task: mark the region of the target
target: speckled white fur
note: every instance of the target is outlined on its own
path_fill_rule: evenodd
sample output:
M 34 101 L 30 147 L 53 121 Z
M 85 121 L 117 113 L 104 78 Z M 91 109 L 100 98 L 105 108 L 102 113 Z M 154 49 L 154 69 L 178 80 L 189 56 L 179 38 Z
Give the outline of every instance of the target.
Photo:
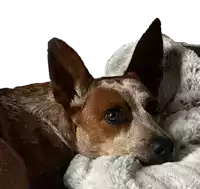
M 163 62 L 164 70 L 164 79 L 161 86 L 159 99 L 163 106 L 171 99 L 173 99 L 166 108 L 168 115 L 165 121 L 165 128 L 181 147 L 179 155 L 180 155 L 181 160 L 177 162 L 169 163 L 147 167 L 143 167 L 130 155 L 119 157 L 113 157 L 103 156 L 94 160 L 78 155 L 73 159 L 64 177 L 64 184 L 74 189 L 138 189 L 149 188 L 166 189 L 170 188 L 187 189 L 196 189 L 200 188 L 200 106 L 200 59 L 195 52 L 184 47 L 181 43 L 177 43 L 163 35 L 165 57 Z M 130 43 L 130 44 L 123 46 L 111 57 L 106 66 L 106 75 L 122 75 L 128 65 L 136 43 Z

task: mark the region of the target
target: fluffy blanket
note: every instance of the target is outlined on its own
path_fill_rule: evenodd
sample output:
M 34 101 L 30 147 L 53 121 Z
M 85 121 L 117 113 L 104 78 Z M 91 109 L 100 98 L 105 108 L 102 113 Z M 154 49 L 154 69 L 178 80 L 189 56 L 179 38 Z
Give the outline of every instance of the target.
M 200 188 L 200 106 L 200 59 L 196 52 L 190 49 L 184 44 L 175 42 L 171 39 L 164 35 L 163 37 L 164 47 L 164 78 L 160 90 L 160 101 L 165 109 L 165 118 L 164 123 L 165 129 L 169 132 L 176 142 L 179 152 L 177 162 L 170 162 L 160 165 L 156 165 L 147 167 L 143 167 L 130 155 L 118 157 L 111 157 L 105 156 L 94 159 L 89 159 L 78 154 L 72 161 L 64 177 L 64 184 L 70 188 L 77 189 L 112 189 L 116 188 L 121 189 L 135 189 L 152 188 L 166 189 L 170 188 L 187 189 L 196 189 Z M 131 43 L 121 47 L 111 58 L 107 63 L 106 68 L 106 75 L 122 75 L 128 65 L 136 44 L 137 43 Z

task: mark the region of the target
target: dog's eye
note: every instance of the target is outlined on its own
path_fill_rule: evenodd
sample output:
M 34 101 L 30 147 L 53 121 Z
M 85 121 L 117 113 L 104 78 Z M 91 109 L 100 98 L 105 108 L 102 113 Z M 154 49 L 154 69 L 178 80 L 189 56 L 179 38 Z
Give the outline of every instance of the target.
M 124 118 L 123 113 L 120 109 L 112 108 L 114 109 L 110 109 L 106 111 L 104 118 L 107 123 L 113 125 L 118 125 L 123 123 L 125 119 Z
M 145 108 L 148 113 L 155 116 L 160 113 L 160 111 L 159 104 L 157 100 L 153 98 L 149 98 L 148 100 L 147 98 L 146 107 Z

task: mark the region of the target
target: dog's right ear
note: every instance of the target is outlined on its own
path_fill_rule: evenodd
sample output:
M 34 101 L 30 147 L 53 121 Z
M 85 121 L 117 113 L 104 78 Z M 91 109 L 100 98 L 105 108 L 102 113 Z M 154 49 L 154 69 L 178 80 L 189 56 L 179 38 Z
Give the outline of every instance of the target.
M 153 95 L 157 97 L 158 95 L 159 88 L 163 75 L 163 68 L 162 64 L 163 56 L 163 42 L 161 30 L 161 23 L 159 19 L 157 17 L 152 23 L 146 31 L 142 36 L 138 42 L 134 51 L 132 58 L 128 67 L 126 71 L 125 70 L 125 74 L 132 74 L 132 75 L 136 74 L 144 85 L 148 88 Z
M 81 98 L 83 98 L 88 88 L 93 81 L 93 77 L 92 77 L 79 56 L 72 48 L 63 41 L 56 38 L 52 38 L 48 43 L 48 56 L 49 74 L 51 81 L 55 100 L 63 106 L 65 110 L 69 115 L 71 112 L 72 106 L 78 106 Z

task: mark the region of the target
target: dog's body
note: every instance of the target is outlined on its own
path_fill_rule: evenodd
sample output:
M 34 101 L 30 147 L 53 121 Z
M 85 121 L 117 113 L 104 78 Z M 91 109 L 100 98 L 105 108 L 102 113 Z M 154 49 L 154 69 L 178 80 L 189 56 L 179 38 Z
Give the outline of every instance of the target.
M 64 118 L 65 118 L 63 108 L 54 100 L 50 83 L 45 83 L 41 84 L 36 84 L 20 87 L 13 89 L 0 89 L 0 137 L 16 150 L 16 151 L 23 159 L 27 169 L 28 174 L 28 178 L 32 181 L 35 188 L 41 188 L 49 184 L 49 188 L 55 188 L 54 184 L 60 184 L 52 181 L 58 182 L 56 178 L 61 179 L 62 175 L 59 176 L 59 167 L 64 165 L 64 171 L 73 156 L 72 151 L 67 146 L 63 136 L 59 129 L 65 121 Z M 44 174 L 39 181 L 37 181 L 40 175 Z M 40 186 L 35 184 L 39 182 Z M 45 177 L 44 171 L 47 173 Z M 44 185 L 41 183 L 44 182 Z
M 49 41 L 48 48 L 48 60 L 51 83 L 37 84 L 9 89 L 2 89 L 0 92 L 0 137 L 16 150 L 16 151 L 23 159 L 27 169 L 29 179 L 33 181 L 43 172 L 54 169 L 50 174 L 46 173 L 46 179 L 41 177 L 45 185 L 42 186 L 41 182 L 34 188 L 57 188 L 53 184 L 55 168 L 59 166 L 66 167 L 74 155 L 74 152 L 78 152 L 86 156 L 94 158 L 103 155 L 122 155 L 132 153 L 143 164 L 158 164 L 166 161 L 170 161 L 174 148 L 172 140 L 164 130 L 158 125 L 157 118 L 159 114 L 157 100 L 159 93 L 160 84 L 162 83 L 163 75 L 162 61 L 163 59 L 163 46 L 160 22 L 157 18 L 142 37 L 138 43 L 128 67 L 122 71 L 124 71 L 123 75 L 119 77 L 105 77 L 98 79 L 94 79 L 85 67 L 81 59 L 75 51 L 64 42 L 55 38 Z

